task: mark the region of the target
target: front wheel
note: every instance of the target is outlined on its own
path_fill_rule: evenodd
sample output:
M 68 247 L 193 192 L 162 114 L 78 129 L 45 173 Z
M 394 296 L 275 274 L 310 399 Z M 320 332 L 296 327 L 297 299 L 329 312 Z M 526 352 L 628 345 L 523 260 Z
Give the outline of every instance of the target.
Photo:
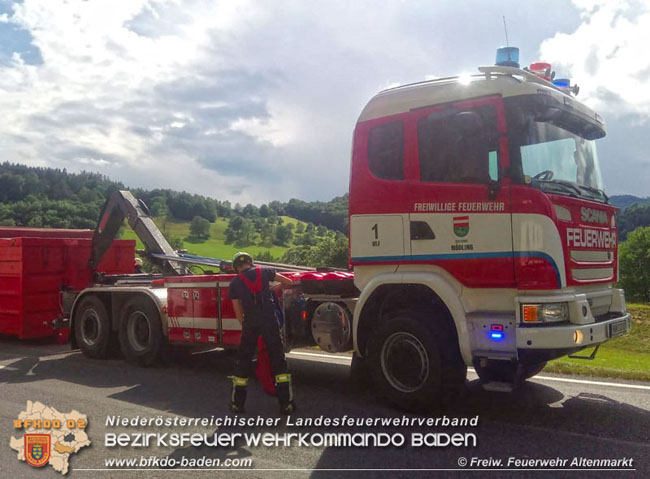
M 125 313 L 121 319 L 119 339 L 122 351 L 126 359 L 131 363 L 142 366 L 149 366 L 157 363 L 163 348 L 164 340 L 159 312 L 151 300 L 145 297 L 136 297 L 127 303 L 123 310 Z
M 441 407 L 450 405 L 463 389 L 466 375 L 466 367 L 461 357 L 455 332 L 446 318 L 436 318 L 434 312 L 429 314 L 410 311 L 406 311 L 392 316 L 377 328 L 370 337 L 368 348 L 369 365 L 374 382 L 378 385 L 382 396 L 395 406 L 403 410 L 422 413 Z

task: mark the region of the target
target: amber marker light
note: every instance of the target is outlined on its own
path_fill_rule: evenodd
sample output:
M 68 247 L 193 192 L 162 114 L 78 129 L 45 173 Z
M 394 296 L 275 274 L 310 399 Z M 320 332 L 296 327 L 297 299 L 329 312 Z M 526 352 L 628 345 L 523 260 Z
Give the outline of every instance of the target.
M 539 305 L 524 305 L 522 309 L 523 311 L 523 322 L 527 323 L 534 322 L 538 322 L 538 313 Z

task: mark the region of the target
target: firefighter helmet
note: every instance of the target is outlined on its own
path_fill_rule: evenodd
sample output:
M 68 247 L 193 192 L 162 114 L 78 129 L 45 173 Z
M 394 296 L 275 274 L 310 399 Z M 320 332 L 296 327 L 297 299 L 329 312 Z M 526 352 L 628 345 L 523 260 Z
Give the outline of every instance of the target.
M 232 265 L 236 272 L 237 271 L 238 271 L 241 266 L 246 263 L 252 263 L 253 259 L 251 255 L 245 252 L 238 252 L 233 256 Z

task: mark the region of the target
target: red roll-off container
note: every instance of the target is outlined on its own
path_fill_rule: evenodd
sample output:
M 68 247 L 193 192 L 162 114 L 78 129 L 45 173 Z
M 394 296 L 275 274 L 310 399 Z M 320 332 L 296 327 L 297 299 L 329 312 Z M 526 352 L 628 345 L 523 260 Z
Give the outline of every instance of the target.
M 0 334 L 12 335 L 22 339 L 45 337 L 57 334 L 50 323 L 61 314 L 59 295 L 62 287 L 80 290 L 89 286 L 92 278 L 92 272 L 87 265 L 90 255 L 92 239 L 86 238 L 73 238 L 47 237 L 47 229 L 34 232 L 41 237 L 22 237 L 0 238 Z M 132 273 L 134 268 L 135 240 L 115 240 L 97 270 L 109 274 Z

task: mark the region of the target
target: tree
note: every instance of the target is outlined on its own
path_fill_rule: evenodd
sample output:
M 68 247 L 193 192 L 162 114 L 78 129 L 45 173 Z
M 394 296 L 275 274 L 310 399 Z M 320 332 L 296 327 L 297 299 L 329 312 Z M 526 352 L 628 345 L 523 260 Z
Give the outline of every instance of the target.
M 246 217 L 250 217 L 259 216 L 259 212 L 258 208 L 254 205 L 249 203 L 244 207 L 242 211 L 242 215 Z
M 245 246 L 253 243 L 253 238 L 255 231 L 252 221 L 241 216 L 235 216 L 230 219 L 228 227 L 225 232 L 226 236 L 226 243 L 229 244 L 233 243 L 237 245 Z
M 25 182 L 23 178 L 20 176 L 9 173 L 0 174 L 0 202 L 18 201 L 22 199 L 23 187 Z
M 625 242 L 627 234 L 639 227 L 650 226 L 650 202 L 646 202 L 644 203 L 635 203 L 618 213 L 617 218 L 617 222 L 620 240 Z
M 255 259 L 256 261 L 269 262 L 275 262 L 276 258 L 273 257 L 270 251 L 266 250 L 266 251 L 259 253 L 255 255 Z
M 293 238 L 293 231 L 285 225 L 278 225 L 276 228 L 276 244 L 284 246 L 288 244 Z
M 327 237 L 321 241 L 315 246 L 303 245 L 289 249 L 282 258 L 281 262 L 292 264 L 319 267 L 323 267 L 327 266 L 345 268 L 349 267 L 348 260 L 348 241 L 346 237 L 342 235 L 336 238 Z
M 155 196 L 150 199 L 149 205 L 152 216 L 157 217 L 163 217 L 167 215 L 167 207 L 166 198 L 163 196 Z
M 195 216 L 192 220 L 190 226 L 190 232 L 191 236 L 198 238 L 209 238 L 210 226 L 210 222 L 207 220 L 199 216 Z
M 263 245 L 271 245 L 275 236 L 275 227 L 271 222 L 266 221 L 262 226 L 260 230 L 260 235 Z
M 650 302 L 650 227 L 638 228 L 628 234 L 627 239 L 624 243 L 620 244 L 619 253 L 619 270 L 620 283 L 625 292 L 626 297 L 634 301 L 646 302 Z
M 305 228 L 304 223 L 300 222 L 297 225 L 296 229 L 296 233 L 301 234 L 305 231 Z

